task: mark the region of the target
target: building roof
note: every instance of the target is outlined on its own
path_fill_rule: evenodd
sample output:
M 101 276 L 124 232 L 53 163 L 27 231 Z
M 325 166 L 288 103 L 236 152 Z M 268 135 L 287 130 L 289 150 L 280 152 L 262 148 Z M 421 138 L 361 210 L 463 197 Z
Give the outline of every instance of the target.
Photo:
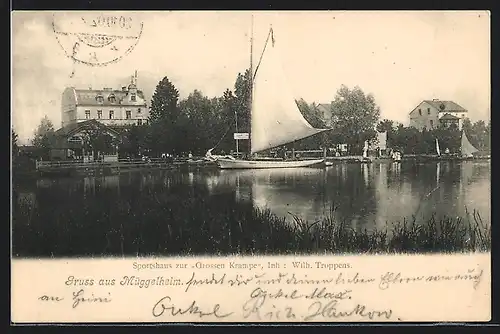
M 440 111 L 447 112 L 467 112 L 467 110 L 453 101 L 448 101 L 435 99 L 433 100 L 426 100 L 422 101 L 425 102 L 431 105 Z
M 75 89 L 74 87 L 76 102 L 77 105 L 114 106 L 126 105 L 137 106 L 138 104 L 134 102 L 130 102 L 126 97 L 131 93 L 127 90 L 118 90 L 104 89 L 100 90 L 90 89 Z M 136 93 L 139 99 L 145 100 L 144 93 L 137 89 Z M 97 96 L 103 96 L 103 102 L 98 102 Z M 113 95 L 115 96 L 115 102 L 111 102 L 109 97 Z
M 321 103 L 317 105 L 317 107 L 320 111 L 325 112 L 329 112 L 331 109 L 331 104 L 325 103 Z
M 71 123 L 62 127 L 56 131 L 55 130 L 55 135 L 59 137 L 69 137 L 77 133 L 82 130 L 87 129 L 94 129 L 99 128 L 119 136 L 119 132 L 113 129 L 94 119 L 93 119 L 82 122 L 76 123 Z
M 440 120 L 458 120 L 461 119 L 451 114 L 447 113 L 441 117 Z

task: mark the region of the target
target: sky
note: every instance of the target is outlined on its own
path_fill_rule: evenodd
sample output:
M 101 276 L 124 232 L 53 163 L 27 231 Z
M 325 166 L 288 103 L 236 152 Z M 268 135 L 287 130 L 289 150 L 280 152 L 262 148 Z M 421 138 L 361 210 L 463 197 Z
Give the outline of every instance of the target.
M 228 88 L 232 89 L 238 73 L 248 68 L 250 60 L 250 40 L 253 14 L 253 62 L 257 63 L 271 24 L 279 47 L 282 65 L 287 76 L 289 87 L 297 99 L 302 98 L 311 103 L 328 103 L 334 99 L 337 90 L 343 84 L 351 88 L 358 86 L 366 93 L 371 93 L 381 110 L 381 117 L 405 124 L 409 123 L 408 113 L 424 99 L 453 100 L 468 110 L 471 121 L 490 120 L 490 14 L 485 11 L 469 11 L 361 12 L 357 11 L 287 12 L 262 11 L 216 12 L 110 12 L 101 14 L 130 17 L 136 22 L 142 22 L 142 31 L 133 50 L 114 63 L 103 66 L 91 66 L 74 62 L 59 43 L 53 30 L 54 12 L 25 12 L 17 11 L 12 13 L 12 123 L 21 143 L 27 144 L 41 120 L 46 114 L 58 129 L 61 125 L 61 96 L 65 87 L 87 88 L 120 87 L 128 84 L 135 70 L 138 74 L 137 84 L 149 101 L 158 82 L 165 76 L 176 86 L 182 99 L 196 88 L 209 97 L 219 96 Z M 64 15 L 66 22 L 76 22 L 83 15 L 78 12 L 56 12 L 56 20 Z M 86 18 L 98 18 L 99 12 L 83 13 Z

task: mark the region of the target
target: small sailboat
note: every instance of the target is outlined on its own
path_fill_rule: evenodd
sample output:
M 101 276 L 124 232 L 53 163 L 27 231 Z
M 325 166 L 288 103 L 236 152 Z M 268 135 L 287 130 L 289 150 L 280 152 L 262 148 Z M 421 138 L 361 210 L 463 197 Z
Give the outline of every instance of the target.
M 311 126 L 300 112 L 293 96 L 287 89 L 287 81 L 282 71 L 277 52 L 273 30 L 271 26 L 260 59 L 253 76 L 252 59 L 250 63 L 251 97 L 250 101 L 251 109 L 250 116 L 251 130 L 249 135 L 251 155 L 303 139 L 331 129 L 318 129 Z M 318 165 L 324 166 L 325 159 L 305 159 L 281 160 L 257 159 L 249 156 L 248 160 L 239 159 L 218 158 L 217 163 L 221 169 L 246 169 L 269 168 L 297 168 Z M 253 45 L 253 35 L 250 41 Z
M 466 135 L 464 130 L 462 130 L 461 147 L 461 154 L 463 159 L 469 159 L 474 158 L 473 153 L 479 152 L 478 151 L 469 141 Z

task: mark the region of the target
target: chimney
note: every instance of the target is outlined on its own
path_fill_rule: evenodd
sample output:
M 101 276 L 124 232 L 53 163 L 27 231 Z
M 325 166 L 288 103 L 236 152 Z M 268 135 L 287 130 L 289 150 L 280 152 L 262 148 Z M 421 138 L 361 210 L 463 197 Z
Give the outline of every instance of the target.
M 435 101 L 435 102 L 440 100 L 436 98 L 434 98 L 433 101 Z
M 102 89 L 105 91 L 112 91 L 112 88 L 106 87 Z

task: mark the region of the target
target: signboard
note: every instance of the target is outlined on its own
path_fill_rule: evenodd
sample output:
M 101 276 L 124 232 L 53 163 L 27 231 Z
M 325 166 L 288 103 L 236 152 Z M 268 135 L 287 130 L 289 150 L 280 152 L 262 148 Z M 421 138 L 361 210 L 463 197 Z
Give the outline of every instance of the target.
M 249 139 L 249 133 L 234 133 L 234 139 L 237 140 L 242 140 Z

